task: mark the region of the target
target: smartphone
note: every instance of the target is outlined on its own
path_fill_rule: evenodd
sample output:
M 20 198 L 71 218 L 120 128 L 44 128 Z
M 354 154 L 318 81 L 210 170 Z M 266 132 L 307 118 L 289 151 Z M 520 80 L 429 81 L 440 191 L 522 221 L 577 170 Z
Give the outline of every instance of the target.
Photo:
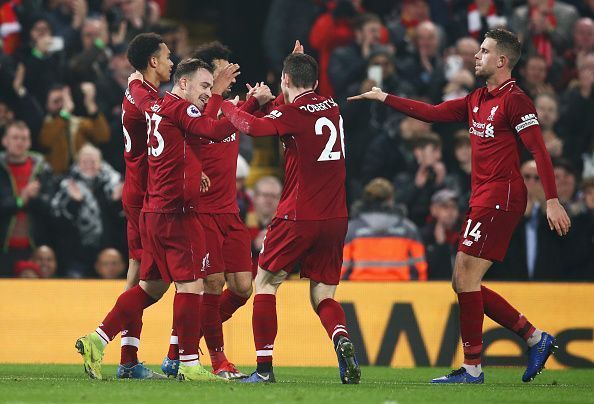
M 62 51 L 64 48 L 64 41 L 62 37 L 57 36 L 53 36 L 51 40 L 50 44 L 48 48 L 48 52 L 52 53 Z
M 373 65 L 368 67 L 367 78 L 374 81 L 376 83 L 377 87 L 382 87 L 382 83 L 383 71 L 382 67 L 378 65 Z

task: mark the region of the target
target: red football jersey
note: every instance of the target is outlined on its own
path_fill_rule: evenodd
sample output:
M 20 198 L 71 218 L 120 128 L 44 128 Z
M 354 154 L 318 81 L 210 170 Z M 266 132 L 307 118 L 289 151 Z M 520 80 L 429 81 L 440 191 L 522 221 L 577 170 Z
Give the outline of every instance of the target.
M 348 217 L 346 202 L 345 179 L 346 175 L 345 162 L 343 121 L 338 106 L 332 99 L 321 96 L 311 90 L 296 96 L 292 103 L 279 106 L 263 118 L 273 124 L 283 143 L 285 159 L 285 182 L 276 216 L 281 219 L 298 220 L 318 220 Z
M 551 161 L 543 141 L 536 112 L 532 101 L 516 84 L 515 79 L 509 79 L 494 90 L 489 92 L 487 86 L 476 90 L 464 98 L 445 102 L 435 106 L 390 95 L 383 101 L 388 105 L 420 120 L 445 122 L 460 121 L 468 121 L 472 153 L 471 194 L 469 207 L 486 207 L 524 213 L 526 207 L 527 191 L 520 173 L 520 155 L 522 143 L 527 147 L 535 159 L 547 199 L 557 198 L 555 182 Z
M 126 89 L 125 95 L 122 105 L 122 120 L 124 139 L 124 157 L 126 168 L 122 197 L 123 204 L 138 208 L 142 207 L 147 185 L 148 168 L 147 159 L 147 129 L 145 116 L 139 110 L 136 106 L 133 98 L 130 93 L 129 89 Z M 150 98 L 154 101 L 158 98 L 158 90 L 148 82 L 144 82 L 143 85 L 146 89 Z
M 153 103 L 139 80 L 134 80 L 130 85 L 130 91 L 138 107 L 145 112 L 149 134 L 148 155 L 149 177 L 146 196 L 142 211 L 164 213 L 180 213 L 196 210 L 199 202 L 202 165 L 200 158 L 201 136 L 215 140 L 224 140 L 234 129 L 227 119 L 217 120 L 201 113 L 196 106 L 168 91 L 164 97 Z M 218 110 L 222 102 L 221 95 L 213 95 L 209 101 L 209 108 Z
M 240 133 L 234 129 L 226 138 L 219 142 L 203 139 L 201 153 L 204 173 L 209 177 L 211 184 L 208 190 L 201 194 L 201 198 L 198 210 L 201 213 L 238 213 L 236 182 L 237 159 L 239 152 L 239 139 Z M 246 102 L 242 103 L 241 108 L 247 111 L 254 112 L 260 107 L 254 97 Z M 209 109 L 215 116 L 211 115 L 213 118 L 219 113 L 211 108 Z
M 218 142 L 205 139 L 203 140 L 201 154 L 204 173 L 209 177 L 211 184 L 208 190 L 201 194 L 200 204 L 198 209 L 199 213 L 238 213 L 236 181 L 237 158 L 239 151 L 240 131 L 235 131 L 222 141 Z M 262 107 L 262 111 L 258 111 L 259 106 L 255 98 L 251 98 L 241 104 L 241 109 L 247 112 L 261 114 L 263 110 L 268 112 L 273 108 L 284 103 L 284 97 L 280 96 L 273 101 L 268 103 Z

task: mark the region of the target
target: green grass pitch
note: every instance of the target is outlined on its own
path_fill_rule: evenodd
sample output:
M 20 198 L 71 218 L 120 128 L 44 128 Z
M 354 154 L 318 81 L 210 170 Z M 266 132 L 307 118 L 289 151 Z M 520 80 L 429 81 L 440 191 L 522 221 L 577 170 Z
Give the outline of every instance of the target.
M 299 402 L 304 403 L 382 403 L 386 404 L 427 402 L 434 403 L 485 403 L 489 402 L 516 403 L 571 403 L 594 403 L 594 370 L 547 370 L 531 383 L 521 383 L 522 368 L 486 368 L 486 385 L 430 385 L 427 380 L 446 373 L 449 369 L 431 368 L 399 369 L 376 367 L 363 367 L 361 385 L 341 385 L 336 368 L 296 368 L 280 367 L 275 369 L 277 384 L 244 385 L 236 382 L 208 383 L 179 382 L 174 380 L 135 381 L 114 379 L 116 366 L 104 366 L 104 381 L 89 380 L 80 365 L 33 365 L 1 364 L 0 369 L 0 402 L 86 402 L 109 403 L 126 402 L 149 403 L 271 403 Z M 156 371 L 159 366 L 149 366 Z M 245 372 L 250 367 L 242 367 Z

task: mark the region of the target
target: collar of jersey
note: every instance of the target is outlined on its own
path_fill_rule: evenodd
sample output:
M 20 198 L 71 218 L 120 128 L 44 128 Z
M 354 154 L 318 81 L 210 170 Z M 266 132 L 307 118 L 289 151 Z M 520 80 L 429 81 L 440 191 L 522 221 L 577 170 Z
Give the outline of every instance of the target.
M 298 100 L 300 98 L 311 93 L 314 93 L 314 90 L 308 90 L 296 96 L 293 101 L 294 102 Z
M 497 96 L 506 90 L 508 90 L 515 84 L 516 80 L 515 78 L 511 78 L 507 80 L 500 86 L 500 87 L 488 93 L 492 96 Z
M 175 94 L 174 94 L 169 91 L 166 91 L 166 95 L 168 95 L 173 98 L 178 100 L 182 98 Z
M 158 93 L 158 89 L 155 88 L 152 83 L 149 82 L 145 80 L 144 79 L 143 83 L 150 91 L 154 93 Z

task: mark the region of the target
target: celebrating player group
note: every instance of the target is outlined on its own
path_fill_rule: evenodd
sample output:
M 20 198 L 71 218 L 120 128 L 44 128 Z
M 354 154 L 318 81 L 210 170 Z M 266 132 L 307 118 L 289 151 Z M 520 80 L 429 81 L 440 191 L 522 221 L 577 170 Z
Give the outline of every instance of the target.
M 191 58 L 178 63 L 173 78 L 173 88 L 161 97 L 157 88 L 170 80 L 173 65 L 168 47 L 157 34 L 140 34 L 129 44 L 128 59 L 137 71 L 130 76 L 122 107 L 126 170 L 123 203 L 128 222 L 129 266 L 126 288 L 97 329 L 75 342 L 89 377 L 102 379 L 101 364 L 106 345 L 121 332 L 121 358 L 116 377 L 141 379 L 174 377 L 188 381 L 236 381 L 251 383 L 275 383 L 272 361 L 277 328 L 276 291 L 297 263 L 302 277 L 310 279 L 310 301 L 335 349 L 342 384 L 358 384 L 361 373 L 342 307 L 334 298 L 339 279 L 348 218 L 345 190 L 345 157 L 343 119 L 335 101 L 317 94 L 318 64 L 298 43 L 285 59 L 281 79 L 281 92 L 276 98 L 263 82 L 248 87 L 247 100 L 227 99 L 240 67 L 230 62 L 230 50 L 216 41 L 199 47 Z M 466 218 L 461 230 L 452 283 L 460 308 L 460 326 L 464 355 L 464 365 L 445 376 L 433 379 L 431 383 L 485 383 L 481 366 L 482 328 L 484 314 L 526 340 L 530 360 L 521 380 L 533 381 L 555 348 L 555 337 L 535 326 L 500 295 L 480 284 L 493 261 L 503 260 L 513 232 L 526 208 L 526 190 L 519 168 L 521 143 L 533 154 L 547 199 L 546 210 L 550 229 L 564 236 L 572 224 L 557 197 L 551 161 L 545 147 L 534 106 L 510 75 L 520 56 L 520 44 L 514 33 L 501 29 L 489 30 L 476 56 L 476 74 L 488 84 L 463 98 L 435 106 L 386 94 L 380 88 L 349 98 L 349 102 L 376 101 L 423 121 L 467 121 L 472 146 L 472 193 Z M 253 329 L 257 368 L 250 376 L 241 373 L 224 353 L 222 323 L 247 302 L 253 292 L 249 234 L 238 213 L 235 176 L 240 136 L 280 136 L 285 152 L 285 183 L 278 209 L 264 241 L 254 282 Z M 172 333 L 168 351 L 161 367 L 163 373 L 156 373 L 137 360 L 144 310 L 159 300 L 173 281 L 175 285 Z M 200 365 L 198 344 L 204 336 L 214 369 L 208 370 Z

